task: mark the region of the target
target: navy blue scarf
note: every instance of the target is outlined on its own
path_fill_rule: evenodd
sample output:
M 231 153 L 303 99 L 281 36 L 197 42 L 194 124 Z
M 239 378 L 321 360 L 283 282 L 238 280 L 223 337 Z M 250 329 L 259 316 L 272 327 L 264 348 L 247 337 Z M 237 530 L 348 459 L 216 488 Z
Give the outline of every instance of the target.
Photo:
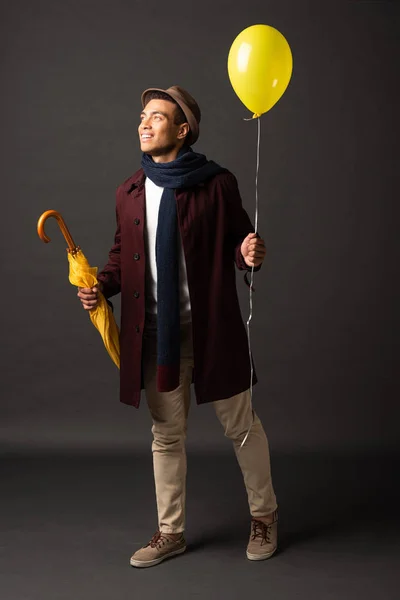
M 225 170 L 213 161 L 208 161 L 204 155 L 193 152 L 191 148 L 184 146 L 180 151 L 176 159 L 167 163 L 155 163 L 148 154 L 142 154 L 142 167 L 146 176 L 157 185 L 164 188 L 159 209 L 156 239 L 157 297 L 157 391 L 164 392 L 171 391 L 179 387 L 180 361 L 180 299 L 179 276 L 179 230 L 175 194 L 175 190 L 179 188 L 190 188 Z

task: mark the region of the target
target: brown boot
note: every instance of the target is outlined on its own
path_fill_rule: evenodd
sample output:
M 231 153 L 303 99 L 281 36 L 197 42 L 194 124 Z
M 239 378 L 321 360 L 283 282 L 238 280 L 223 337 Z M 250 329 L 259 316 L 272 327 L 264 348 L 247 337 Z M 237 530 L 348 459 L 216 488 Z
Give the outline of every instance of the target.
M 174 539 L 168 534 L 157 531 L 147 545 L 134 553 L 130 560 L 130 565 L 137 567 L 150 567 L 158 564 L 167 558 L 183 553 L 186 549 L 186 543 L 182 532 L 178 539 Z
M 246 555 L 249 560 L 264 560 L 270 558 L 276 550 L 277 546 L 277 521 L 278 523 L 277 511 L 275 511 L 272 522 L 268 524 L 254 518 L 251 520 L 251 530 L 250 539 L 247 548 Z

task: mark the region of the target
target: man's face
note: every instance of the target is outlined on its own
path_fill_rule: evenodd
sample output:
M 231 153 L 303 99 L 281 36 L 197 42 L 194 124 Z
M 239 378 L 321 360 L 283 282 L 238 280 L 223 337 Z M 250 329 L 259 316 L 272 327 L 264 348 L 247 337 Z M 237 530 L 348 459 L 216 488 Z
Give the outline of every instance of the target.
M 169 153 L 182 145 L 188 127 L 187 124 L 181 125 L 176 125 L 174 121 L 176 108 L 175 104 L 166 100 L 158 99 L 152 99 L 145 106 L 141 114 L 141 121 L 138 128 L 141 150 L 146 153 L 152 156 L 162 156 Z

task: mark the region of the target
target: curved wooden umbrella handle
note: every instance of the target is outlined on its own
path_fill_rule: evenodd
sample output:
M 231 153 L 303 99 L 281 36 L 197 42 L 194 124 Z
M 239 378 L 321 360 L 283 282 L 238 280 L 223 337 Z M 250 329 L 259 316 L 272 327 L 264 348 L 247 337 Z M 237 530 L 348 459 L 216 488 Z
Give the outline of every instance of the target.
M 68 251 L 72 253 L 78 252 L 80 248 L 76 245 L 65 223 L 63 218 L 60 213 L 54 210 L 48 210 L 41 215 L 38 221 L 37 227 L 37 231 L 40 238 L 43 242 L 47 243 L 52 240 L 45 234 L 44 227 L 46 220 L 50 217 L 54 217 L 57 221 L 66 241 L 68 245 Z

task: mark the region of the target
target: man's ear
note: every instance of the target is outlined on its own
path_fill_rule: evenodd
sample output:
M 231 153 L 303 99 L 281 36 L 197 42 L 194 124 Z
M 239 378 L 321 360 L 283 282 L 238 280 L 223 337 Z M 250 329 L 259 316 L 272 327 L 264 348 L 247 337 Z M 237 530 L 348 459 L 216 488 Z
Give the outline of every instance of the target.
M 189 133 L 190 128 L 189 127 L 188 123 L 184 123 L 179 126 L 178 134 L 177 136 L 179 140 L 181 140 L 185 138 Z

